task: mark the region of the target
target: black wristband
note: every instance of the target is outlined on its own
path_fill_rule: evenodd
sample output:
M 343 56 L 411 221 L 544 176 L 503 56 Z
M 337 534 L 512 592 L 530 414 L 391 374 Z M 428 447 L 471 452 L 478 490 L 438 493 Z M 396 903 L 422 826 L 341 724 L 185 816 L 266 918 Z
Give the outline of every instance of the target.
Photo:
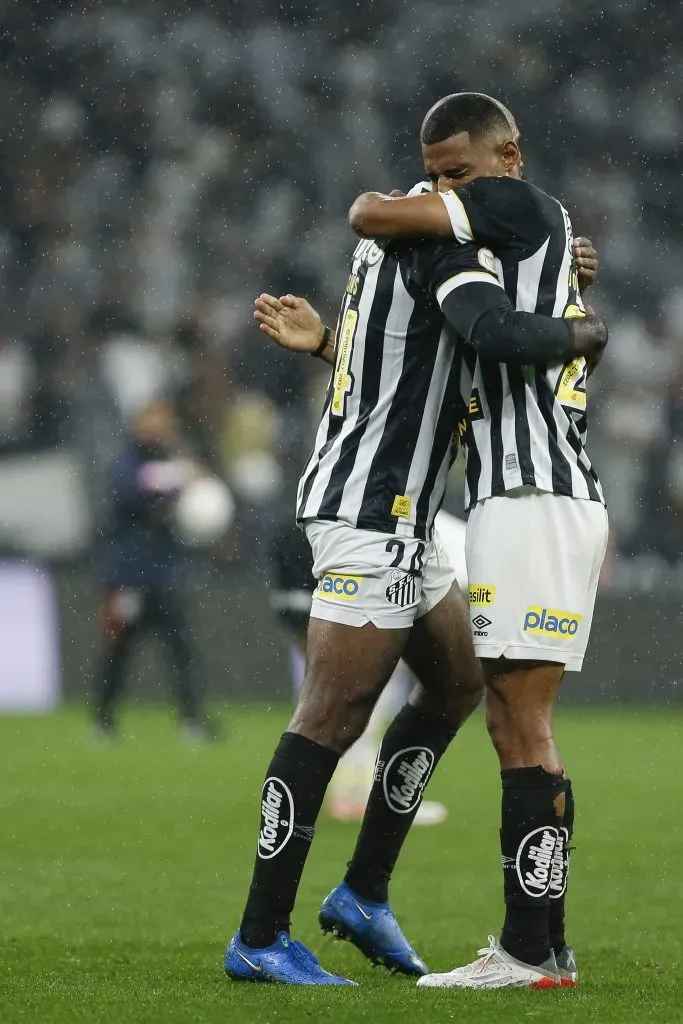
M 321 357 L 330 342 L 330 338 L 332 333 L 330 327 L 324 327 L 322 339 L 317 348 L 310 353 L 314 357 Z

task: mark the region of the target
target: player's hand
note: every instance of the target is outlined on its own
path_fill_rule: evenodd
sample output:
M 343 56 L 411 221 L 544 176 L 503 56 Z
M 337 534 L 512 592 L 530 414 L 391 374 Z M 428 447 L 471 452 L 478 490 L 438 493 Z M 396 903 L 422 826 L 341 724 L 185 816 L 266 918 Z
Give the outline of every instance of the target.
M 255 300 L 254 318 L 258 321 L 261 330 L 283 348 L 297 352 L 314 352 L 322 340 L 324 328 L 320 316 L 305 299 L 291 295 L 282 295 L 279 299 L 264 293 Z
M 580 293 L 582 292 L 593 284 L 594 284 L 597 278 L 599 265 L 599 257 L 589 238 L 579 237 L 574 240 L 574 255 L 577 267 Z

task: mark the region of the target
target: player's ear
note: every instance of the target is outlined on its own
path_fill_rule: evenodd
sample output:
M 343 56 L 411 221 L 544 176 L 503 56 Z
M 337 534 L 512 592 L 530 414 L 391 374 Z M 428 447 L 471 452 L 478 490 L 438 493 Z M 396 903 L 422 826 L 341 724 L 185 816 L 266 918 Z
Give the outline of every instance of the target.
M 506 175 L 514 174 L 517 167 L 521 172 L 522 162 L 522 158 L 518 143 L 511 139 L 502 144 L 501 153 Z

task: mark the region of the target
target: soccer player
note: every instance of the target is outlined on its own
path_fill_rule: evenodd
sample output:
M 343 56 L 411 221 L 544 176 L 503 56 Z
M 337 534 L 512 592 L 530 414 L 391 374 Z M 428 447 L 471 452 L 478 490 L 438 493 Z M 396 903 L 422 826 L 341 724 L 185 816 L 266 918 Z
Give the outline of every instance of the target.
M 196 468 L 186 459 L 178 457 L 176 421 L 172 405 L 158 400 L 141 410 L 135 418 L 132 434 L 110 466 L 110 506 L 103 532 L 102 570 L 104 586 L 100 615 L 101 643 L 95 668 L 95 724 L 101 734 L 110 738 L 116 731 L 116 710 L 123 696 L 127 670 L 134 645 L 143 632 L 154 631 L 161 640 L 175 684 L 175 694 L 184 735 L 196 741 L 213 738 L 202 709 L 195 669 L 196 657 L 183 596 L 185 553 L 173 530 L 172 510 L 182 485 L 196 473 Z
M 506 911 L 500 942 L 492 940 L 476 962 L 445 975 L 432 975 L 419 982 L 424 986 L 480 988 L 552 984 L 558 973 L 565 985 L 579 981 L 573 955 L 564 938 L 564 906 L 575 800 L 553 737 L 553 710 L 564 671 L 580 670 L 588 642 L 599 574 L 607 543 L 607 516 L 601 487 L 585 449 L 587 397 L 586 381 L 596 361 L 580 358 L 527 368 L 511 365 L 504 346 L 498 354 L 499 362 L 486 360 L 465 344 L 456 355 L 469 414 L 460 427 L 467 458 L 467 559 L 474 647 L 484 664 L 488 727 L 500 761 L 503 792 L 501 840 Z M 368 194 L 353 204 L 350 221 L 359 233 L 387 237 L 433 234 L 490 247 L 497 254 L 490 280 L 475 286 L 482 296 L 504 290 L 516 308 L 566 318 L 583 316 L 568 214 L 557 201 L 523 180 L 518 130 L 511 113 L 495 100 L 477 94 L 458 94 L 441 99 L 426 115 L 421 132 L 424 163 L 435 194 L 397 199 Z M 447 302 L 460 302 L 466 275 L 459 275 L 441 288 Z
M 298 700 L 305 674 L 305 653 L 306 635 L 313 596 L 313 563 L 310 546 L 304 533 L 290 518 L 276 526 L 270 545 L 271 582 L 269 592 L 271 607 L 287 630 L 289 655 L 294 701 Z M 387 724 L 392 720 L 406 701 L 415 684 L 414 676 L 403 662 L 399 663 L 387 686 L 377 702 L 364 733 L 341 759 L 327 792 L 327 813 L 336 821 L 362 821 L 372 783 L 378 747 Z M 465 566 L 465 523 L 441 509 L 434 521 L 448 558 L 454 568 L 461 590 L 466 591 L 467 581 Z M 438 825 L 447 818 L 447 809 L 438 801 L 422 800 L 418 808 L 414 823 L 418 825 Z
M 355 251 L 334 341 L 304 300 L 260 297 L 256 314 L 267 334 L 286 347 L 311 352 L 335 364 L 314 449 L 300 482 L 297 515 L 311 543 L 317 580 L 308 635 L 306 677 L 299 704 L 267 770 L 261 801 L 261 823 L 251 888 L 240 928 L 226 950 L 225 969 L 232 978 L 308 984 L 350 984 L 324 971 L 311 952 L 289 937 L 290 917 L 321 804 L 340 755 L 356 740 L 401 656 L 419 679 L 419 687 L 388 729 L 382 744 L 370 799 L 346 878 L 322 903 L 320 923 L 354 942 L 367 956 L 403 973 L 423 975 L 427 968 L 404 938 L 388 903 L 388 882 L 427 782 L 453 736 L 480 699 L 480 679 L 453 575 L 433 534 L 433 519 L 442 501 L 451 459 L 453 423 L 457 421 L 460 369 L 454 358 L 463 338 L 478 353 L 492 359 L 505 349 L 520 366 L 544 361 L 559 364 L 602 349 L 607 339 L 605 324 L 595 318 L 559 319 L 514 309 L 495 274 L 493 254 L 481 246 L 451 240 L 402 243 L 385 249 L 370 241 L 360 243 Z M 454 302 L 451 281 L 465 275 Z

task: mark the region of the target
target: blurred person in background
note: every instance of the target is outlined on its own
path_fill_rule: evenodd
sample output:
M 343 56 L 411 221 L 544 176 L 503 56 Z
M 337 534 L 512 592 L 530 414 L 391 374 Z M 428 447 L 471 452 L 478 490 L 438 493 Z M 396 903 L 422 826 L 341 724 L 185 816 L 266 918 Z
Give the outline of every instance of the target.
M 111 738 L 116 732 L 116 712 L 123 696 L 131 654 L 140 634 L 152 631 L 160 638 L 175 687 L 175 696 L 182 728 L 188 738 L 199 741 L 214 739 L 214 730 L 204 714 L 197 675 L 198 658 L 188 617 L 184 589 L 187 556 L 174 525 L 174 512 L 183 487 L 202 472 L 196 463 L 182 454 L 175 412 L 170 401 L 154 401 L 134 416 L 131 435 L 109 467 L 109 511 L 102 531 L 103 551 L 102 574 L 103 592 L 100 615 L 100 646 L 94 672 L 94 718 L 99 734 Z

